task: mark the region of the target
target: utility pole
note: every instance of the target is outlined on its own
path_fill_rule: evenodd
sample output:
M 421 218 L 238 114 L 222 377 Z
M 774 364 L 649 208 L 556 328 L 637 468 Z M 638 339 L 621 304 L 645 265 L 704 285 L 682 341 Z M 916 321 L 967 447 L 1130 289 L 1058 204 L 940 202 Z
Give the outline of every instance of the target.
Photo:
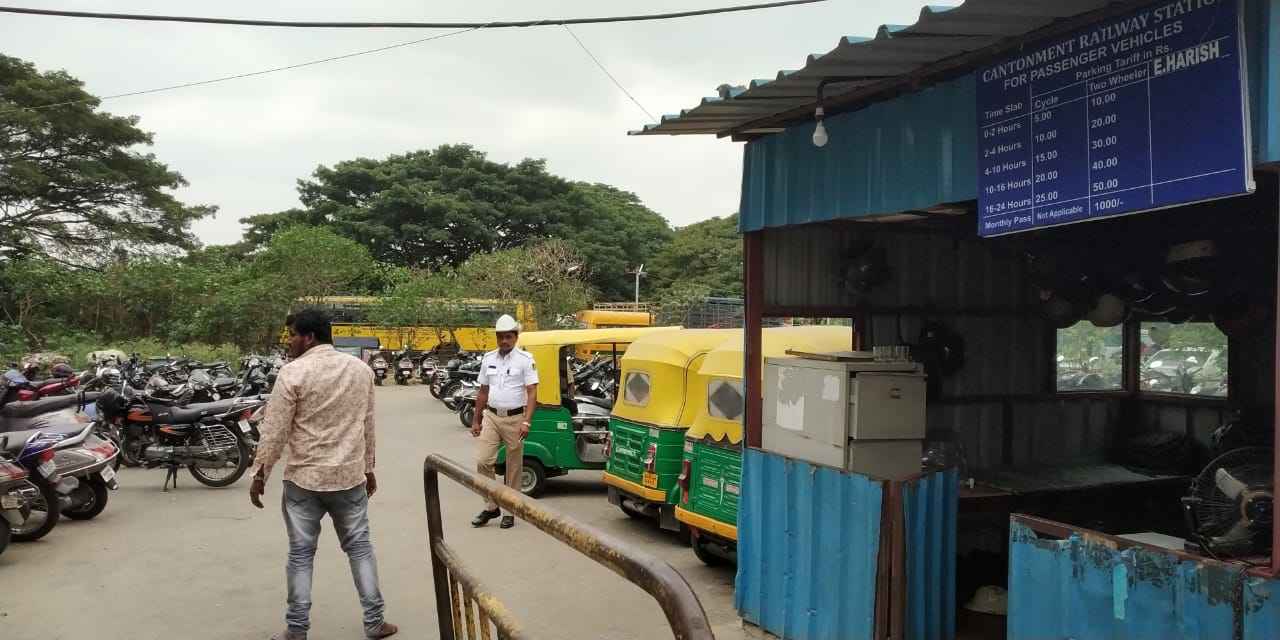
M 640 278 L 648 274 L 644 272 L 644 265 L 642 262 L 637 269 L 625 272 L 629 275 L 635 275 L 635 297 L 634 301 L 638 306 L 640 295 Z

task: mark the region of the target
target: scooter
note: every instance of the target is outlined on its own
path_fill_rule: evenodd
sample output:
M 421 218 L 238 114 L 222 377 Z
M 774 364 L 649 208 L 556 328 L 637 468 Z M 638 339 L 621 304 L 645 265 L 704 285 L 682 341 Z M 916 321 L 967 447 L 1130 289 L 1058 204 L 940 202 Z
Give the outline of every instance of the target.
M 20 492 L 22 488 L 28 484 L 27 480 L 28 476 L 26 469 L 19 465 L 6 455 L 0 453 L 0 554 L 7 547 L 12 535 L 11 528 L 16 527 L 22 527 L 26 522 L 27 514 L 24 509 L 25 503 Z
M 471 428 L 475 415 L 476 400 L 480 386 L 478 382 L 470 381 L 464 381 L 462 385 L 454 395 L 453 402 L 458 412 L 460 422 L 463 427 L 467 429 Z
M 377 355 L 370 361 L 370 365 L 374 372 L 376 386 L 382 386 L 386 378 L 388 367 L 386 359 L 381 355 Z
M 408 356 L 406 351 L 401 354 L 396 363 L 395 378 L 397 385 L 406 385 L 413 376 L 415 367 L 412 359 Z
M 118 489 L 113 461 L 119 451 L 113 443 L 95 435 L 95 424 L 73 424 L 41 430 L 0 434 L 0 451 L 15 455 L 17 463 L 28 472 L 28 485 L 17 492 L 25 502 L 29 513 L 43 512 L 44 518 L 37 520 L 28 516 L 22 525 L 11 527 L 12 539 L 16 541 L 32 541 L 47 535 L 57 523 L 59 514 L 78 520 L 93 519 L 105 509 L 109 496 L 108 489 Z

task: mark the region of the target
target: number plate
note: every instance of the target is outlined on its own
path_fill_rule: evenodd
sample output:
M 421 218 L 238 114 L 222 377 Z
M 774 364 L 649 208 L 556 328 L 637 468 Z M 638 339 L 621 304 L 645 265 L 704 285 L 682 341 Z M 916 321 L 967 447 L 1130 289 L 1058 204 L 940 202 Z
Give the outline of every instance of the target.
M 41 476 L 51 480 L 56 474 L 56 464 L 52 459 L 43 462 L 38 465 L 37 469 Z
M 658 484 L 658 480 L 657 475 L 653 473 L 645 472 L 643 475 L 643 486 L 650 488 L 656 488 Z
M 22 502 L 18 496 L 8 495 L 2 495 L 0 498 L 0 509 L 4 509 L 7 510 L 20 508 Z
M 239 420 L 238 425 L 242 432 L 243 433 L 250 433 L 251 429 L 251 426 L 249 422 L 245 420 Z
M 117 475 L 115 469 L 110 465 L 105 467 L 99 472 L 103 480 L 108 483 L 112 481 Z

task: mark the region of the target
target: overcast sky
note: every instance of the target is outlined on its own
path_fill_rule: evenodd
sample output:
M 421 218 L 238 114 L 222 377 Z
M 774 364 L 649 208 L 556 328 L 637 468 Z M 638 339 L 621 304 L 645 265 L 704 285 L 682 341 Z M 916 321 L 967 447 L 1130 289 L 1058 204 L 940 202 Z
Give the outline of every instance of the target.
M 646 116 L 611 84 L 560 26 L 473 32 L 395 50 L 265 76 L 104 102 L 103 108 L 117 114 L 138 114 L 143 128 L 155 133 L 154 153 L 191 182 L 179 195 L 186 203 L 219 205 L 218 217 L 197 223 L 197 235 L 208 244 L 232 243 L 241 237 L 240 217 L 297 206 L 295 183 L 318 166 L 358 157 L 376 158 L 447 143 L 469 142 L 500 163 L 536 156 L 547 160 L 551 172 L 569 179 L 608 183 L 633 192 L 676 226 L 737 210 L 742 145 L 712 136 L 628 137 L 625 133 L 646 123 Z M 574 31 L 625 87 L 654 115 L 679 112 L 724 83 L 740 84 L 803 65 L 806 54 L 830 51 L 842 35 L 873 35 L 879 23 L 914 23 L 922 2 L 916 0 L 830 0 L 823 4 L 657 22 L 577 26 Z M 425 37 L 431 32 L 407 30 L 309 30 L 109 21 L 0 14 L 0 52 L 32 61 L 40 69 L 64 69 L 84 81 L 93 95 L 108 95 L 259 70 Z M 551 0 L 518 2 L 491 0 L 386 0 L 376 3 L 321 0 L 276 2 L 161 0 L 26 0 L 21 6 L 101 11 L 308 20 L 506 20 L 650 13 L 743 4 L 750 0 Z

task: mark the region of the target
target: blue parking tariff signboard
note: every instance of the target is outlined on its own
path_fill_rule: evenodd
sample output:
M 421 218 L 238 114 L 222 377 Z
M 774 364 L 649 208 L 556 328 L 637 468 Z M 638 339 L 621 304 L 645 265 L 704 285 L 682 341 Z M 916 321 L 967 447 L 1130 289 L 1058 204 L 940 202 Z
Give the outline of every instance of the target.
M 1133 213 L 1251 192 L 1254 188 L 1249 152 L 1239 0 L 1171 0 L 1102 22 L 1066 37 L 1030 49 L 978 71 L 979 180 L 978 235 L 989 236 Z

